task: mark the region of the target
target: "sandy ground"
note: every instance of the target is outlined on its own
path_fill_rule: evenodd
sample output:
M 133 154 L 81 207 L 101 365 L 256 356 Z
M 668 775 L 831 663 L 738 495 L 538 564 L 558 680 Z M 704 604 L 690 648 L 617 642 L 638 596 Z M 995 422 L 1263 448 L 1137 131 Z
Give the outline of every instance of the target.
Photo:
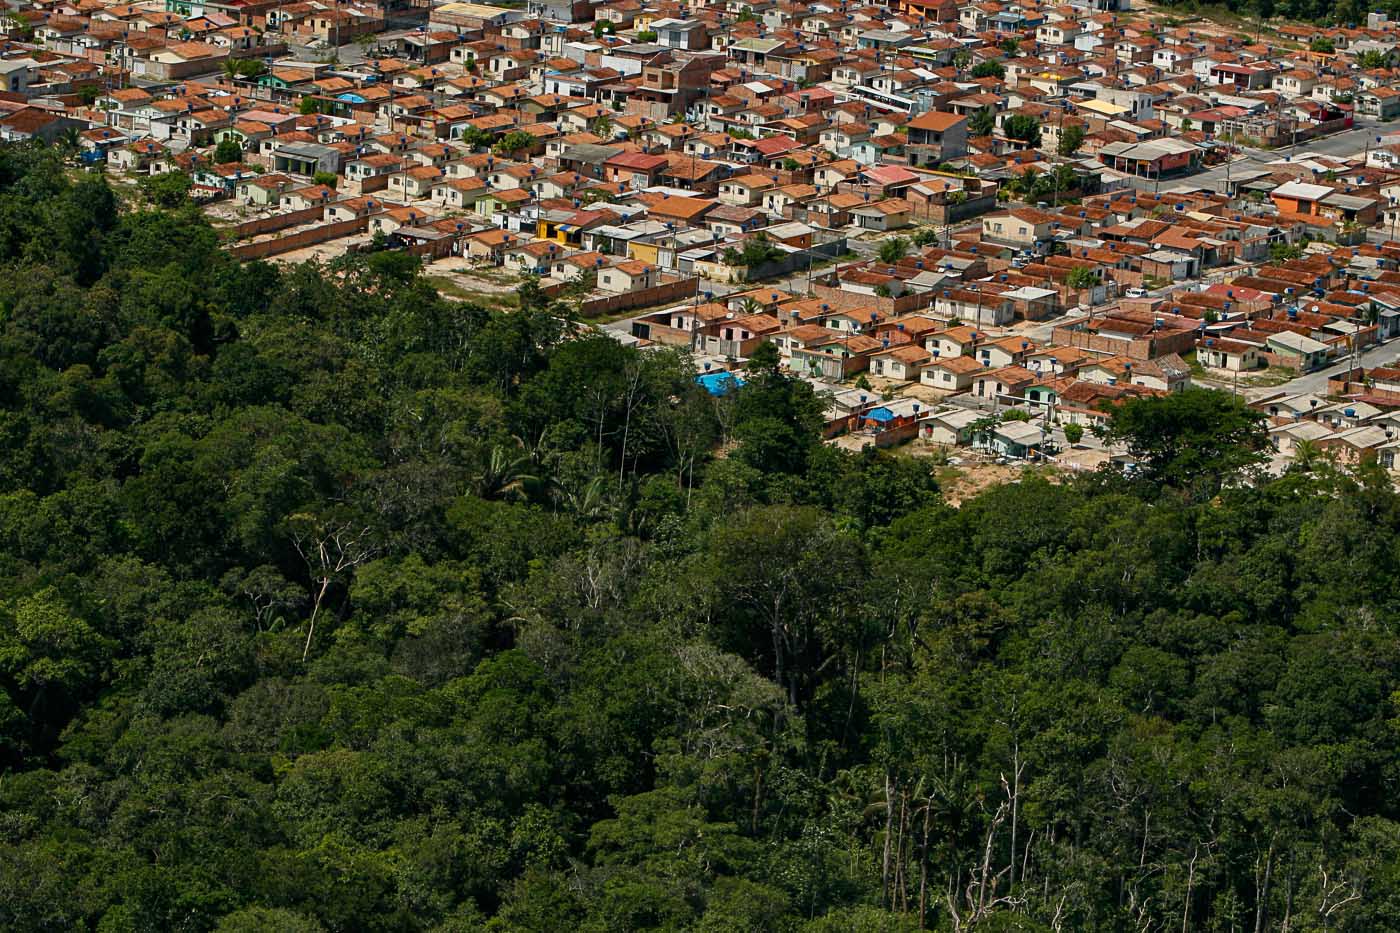
M 967 448 L 949 448 L 922 440 L 915 440 L 892 449 L 896 453 L 928 460 L 930 471 L 938 478 L 944 499 L 954 507 L 990 487 L 1019 480 L 1028 469 L 1035 469 L 1052 479 L 1056 473 L 1054 466 L 1044 465 L 1033 467 L 1028 464 L 1000 464 L 977 460 Z M 839 448 L 858 453 L 870 440 L 867 435 L 856 433 L 839 436 L 828 442 Z
M 858 452 L 872 441 L 867 435 L 860 433 L 847 433 L 832 439 L 829 443 L 838 448 L 854 452 Z
M 328 262 L 345 254 L 351 245 L 370 242 L 371 234 L 364 233 L 353 237 L 345 237 L 271 257 L 269 261 L 284 263 L 300 263 L 314 260 Z
M 942 497 L 949 504 L 956 507 L 989 488 L 1018 480 L 1023 475 L 1025 468 L 1021 466 L 967 463 L 963 466 L 939 471 Z
M 448 279 L 465 291 L 485 293 L 514 293 L 519 287 L 521 279 L 492 266 L 485 276 L 474 273 L 478 266 L 465 257 L 453 256 L 432 261 L 424 270 L 428 275 Z
M 977 458 L 968 448 L 951 448 L 918 439 L 892 449 L 896 453 L 930 460 L 930 469 L 939 480 L 944 499 L 954 507 L 993 486 L 1018 481 L 1030 471 L 1054 482 L 1062 477 L 1097 469 L 1109 459 L 1109 451 L 1101 447 L 1088 445 L 1066 448 L 1051 462 L 1002 464 Z M 840 436 L 828 442 L 839 448 L 857 453 L 870 441 L 867 435 L 857 433 Z
M 1087 471 L 1096 470 L 1110 459 L 1110 451 L 1104 447 L 1096 446 L 1080 446 L 1078 447 L 1068 447 L 1060 452 L 1056 457 L 1056 461 L 1060 466 L 1073 470 L 1083 470 Z
M 281 212 L 276 206 L 264 207 L 254 207 L 233 199 L 210 202 L 204 206 L 203 212 L 215 226 L 234 225 L 251 220 L 272 216 Z

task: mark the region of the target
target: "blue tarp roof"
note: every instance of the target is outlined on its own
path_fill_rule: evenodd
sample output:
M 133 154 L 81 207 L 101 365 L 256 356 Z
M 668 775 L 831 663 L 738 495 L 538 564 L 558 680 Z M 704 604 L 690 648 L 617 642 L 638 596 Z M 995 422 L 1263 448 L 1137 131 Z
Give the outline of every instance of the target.
M 697 376 L 697 382 L 712 395 L 721 395 L 739 388 L 744 384 L 742 380 L 728 372 L 718 372 L 714 373 L 708 373 Z
M 895 416 L 891 410 L 885 407 L 877 407 L 865 413 L 864 418 L 868 420 L 876 421 L 882 423 L 888 422 L 894 420 Z

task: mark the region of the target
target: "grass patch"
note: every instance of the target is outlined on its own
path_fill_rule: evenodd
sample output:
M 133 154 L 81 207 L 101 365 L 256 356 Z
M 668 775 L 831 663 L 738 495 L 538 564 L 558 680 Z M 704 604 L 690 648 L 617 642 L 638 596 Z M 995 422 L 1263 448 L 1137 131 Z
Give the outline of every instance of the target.
M 673 303 L 663 306 L 656 306 L 650 309 L 644 308 L 625 309 L 610 313 L 587 317 L 587 323 L 601 326 L 645 315 L 654 310 L 662 310 L 666 307 L 673 307 Z
M 1260 374 L 1244 377 L 1239 380 L 1240 384 L 1249 387 L 1272 387 L 1281 385 L 1297 378 L 1298 372 L 1290 367 L 1280 366 L 1276 367 L 1270 367 Z
M 1029 479 L 1038 478 L 1053 482 L 1059 481 L 1064 471 L 1054 464 L 1045 462 L 1035 462 L 1025 466 L 1022 471 L 1022 479 Z
M 515 273 L 492 267 L 470 268 L 469 275 L 484 281 L 505 286 L 517 286 L 521 280 L 521 276 Z
M 831 267 L 844 262 L 849 262 L 859 258 L 859 255 L 849 250 L 832 258 L 826 258 L 813 262 L 811 266 L 812 270 L 819 270 Z M 805 274 L 806 268 L 805 266 L 796 272 Z
M 442 295 L 496 310 L 516 310 L 519 306 L 518 294 L 514 292 L 492 292 L 472 290 L 464 287 L 452 279 L 444 276 L 430 276 L 424 276 Z
M 1204 379 L 1209 380 L 1211 376 L 1207 369 L 1199 363 L 1194 349 L 1180 356 L 1188 367 L 1192 377 L 1199 379 Z
M 1206 386 L 1223 390 L 1227 390 L 1237 387 L 1263 388 L 1274 387 L 1289 382 L 1298 376 L 1298 372 L 1293 368 L 1284 366 L 1274 366 L 1247 375 L 1243 374 L 1238 376 L 1222 370 L 1209 370 L 1199 363 L 1194 350 L 1182 355 L 1189 368 L 1193 379 Z
M 1188 26 L 1202 23 L 1227 29 L 1236 30 L 1253 38 L 1257 34 L 1264 36 L 1277 35 L 1275 27 L 1266 22 L 1261 25 L 1259 20 L 1245 15 L 1222 4 L 1202 3 L 1193 3 L 1184 9 L 1180 7 L 1165 8 L 1157 5 L 1149 6 L 1148 12 L 1159 18 L 1163 25 L 1177 24 Z M 1292 22 L 1286 19 L 1279 22 Z

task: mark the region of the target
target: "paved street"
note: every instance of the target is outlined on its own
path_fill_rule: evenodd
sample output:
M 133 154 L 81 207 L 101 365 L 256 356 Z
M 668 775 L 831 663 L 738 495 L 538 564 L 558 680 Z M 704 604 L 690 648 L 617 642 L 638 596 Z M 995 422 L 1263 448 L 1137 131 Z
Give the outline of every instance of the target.
M 1348 357 L 1342 361 L 1324 369 L 1301 375 L 1290 381 L 1277 386 L 1265 388 L 1251 388 L 1246 391 L 1247 397 L 1254 399 L 1279 393 L 1304 393 L 1325 394 L 1327 379 L 1353 365 L 1352 358 Z M 1356 364 L 1368 368 L 1390 363 L 1400 356 L 1400 343 L 1390 341 L 1362 352 Z
M 1243 171 L 1254 170 L 1285 159 L 1295 160 L 1309 155 L 1332 156 L 1350 156 L 1363 152 L 1369 142 L 1374 145 L 1376 136 L 1400 132 L 1400 123 L 1391 122 L 1384 124 L 1367 123 L 1337 134 L 1303 142 L 1294 147 L 1285 147 L 1275 150 L 1241 148 L 1243 158 L 1238 157 L 1228 168 L 1228 172 L 1232 177 Z M 1141 190 L 1153 190 L 1155 185 L 1161 190 L 1170 190 L 1176 186 L 1206 187 L 1222 191 L 1227 177 L 1227 167 L 1221 165 L 1191 176 L 1162 179 L 1159 183 L 1151 179 L 1133 179 L 1132 184 Z

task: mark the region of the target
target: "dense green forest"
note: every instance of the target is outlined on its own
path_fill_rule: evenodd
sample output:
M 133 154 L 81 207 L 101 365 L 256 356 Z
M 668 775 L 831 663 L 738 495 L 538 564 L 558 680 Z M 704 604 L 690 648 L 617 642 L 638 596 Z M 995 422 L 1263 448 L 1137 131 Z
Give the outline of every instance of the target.
M 952 509 L 917 458 L 840 452 L 818 442 L 822 401 L 760 353 L 742 389 L 713 398 L 674 352 L 637 352 L 576 327 L 533 287 L 522 290 L 521 311 L 502 315 L 440 297 L 401 253 L 372 253 L 328 268 L 233 264 L 197 212 L 123 211 L 101 177 L 70 175 L 43 150 L 0 148 L 0 929 L 20 931 L 556 931 L 1385 930 L 1400 928 L 1400 589 L 1400 499 L 1379 473 L 1349 478 L 1310 464 L 1273 481 L 1241 482 L 1259 426 L 1226 396 L 1206 392 L 1124 410 L 1113 425 L 1143 456 L 1139 474 L 1007 484 Z
M 1257 26 L 1289 21 L 1353 28 L 1365 28 L 1368 11 L 1384 12 L 1393 18 L 1400 15 L 1400 0 L 1153 0 L 1157 5 L 1177 16 L 1198 11 L 1208 16 L 1213 12 L 1221 10 L 1246 19 L 1238 25 L 1242 34 L 1254 39 Z

